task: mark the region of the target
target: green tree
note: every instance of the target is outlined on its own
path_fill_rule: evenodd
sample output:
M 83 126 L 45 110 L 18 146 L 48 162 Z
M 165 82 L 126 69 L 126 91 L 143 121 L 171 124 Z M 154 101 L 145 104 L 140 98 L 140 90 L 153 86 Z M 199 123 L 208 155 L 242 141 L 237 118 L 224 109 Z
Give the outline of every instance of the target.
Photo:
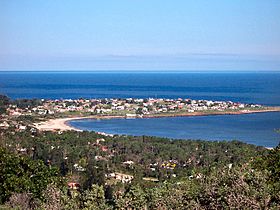
M 10 103 L 10 99 L 6 96 L 4 95 L 0 95 L 0 114 L 2 114 L 6 112 L 7 105 Z
M 27 157 L 23 157 L 18 155 L 12 154 L 8 152 L 4 149 L 0 147 L 0 203 L 4 202 L 14 193 L 24 193 L 22 192 L 32 193 L 35 198 L 43 199 L 42 195 L 42 191 L 46 188 L 48 184 L 59 181 L 58 172 L 55 168 L 50 169 L 41 161 L 34 161 Z
M 257 169 L 258 169 L 265 172 L 263 173 L 268 173 L 268 177 L 267 181 L 271 188 L 272 192 L 276 197 L 275 199 L 280 199 L 280 152 L 280 143 L 277 147 L 271 150 L 270 150 L 268 154 L 258 158 L 254 161 L 253 166 Z
M 117 207 L 121 209 L 145 209 L 147 208 L 147 204 L 146 195 L 142 188 L 138 185 L 134 186 L 131 186 L 123 196 L 117 199 L 116 204 Z
M 100 209 L 101 210 L 108 209 L 108 206 L 106 206 L 105 199 L 105 195 L 103 187 L 98 185 L 92 185 L 91 189 L 85 191 L 83 195 L 83 200 L 84 210 L 96 210 Z

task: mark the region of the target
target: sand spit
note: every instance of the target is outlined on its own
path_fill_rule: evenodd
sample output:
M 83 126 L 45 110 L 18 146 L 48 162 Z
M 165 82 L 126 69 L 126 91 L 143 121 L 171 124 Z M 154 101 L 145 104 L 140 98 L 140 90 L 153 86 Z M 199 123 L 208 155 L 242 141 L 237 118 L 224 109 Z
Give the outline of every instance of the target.
M 91 119 L 104 119 L 123 118 L 127 118 L 124 116 L 89 116 L 83 117 L 79 116 L 75 116 L 75 117 L 62 118 L 52 119 L 45 121 L 37 123 L 34 123 L 34 126 L 38 129 L 42 131 L 59 131 L 57 130 L 64 131 L 71 130 L 80 131 L 82 131 L 73 127 L 68 124 L 68 121 L 74 120 Z M 273 107 L 273 108 L 262 110 L 253 110 L 241 111 L 235 112 L 237 111 L 216 112 L 207 113 L 207 112 L 183 113 L 178 114 L 174 113 L 169 113 L 157 115 L 146 115 L 139 117 L 142 118 L 149 118 L 170 117 L 180 117 L 197 116 L 218 115 L 230 115 L 251 114 L 255 113 L 274 112 L 279 112 L 280 108 L 278 107 Z

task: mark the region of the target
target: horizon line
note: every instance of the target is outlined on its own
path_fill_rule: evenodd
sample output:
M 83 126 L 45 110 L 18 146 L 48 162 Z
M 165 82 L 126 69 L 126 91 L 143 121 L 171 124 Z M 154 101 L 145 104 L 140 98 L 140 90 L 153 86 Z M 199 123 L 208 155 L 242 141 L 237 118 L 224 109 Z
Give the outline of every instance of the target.
M 122 72 L 139 73 L 143 72 L 144 73 L 194 73 L 216 73 L 214 72 L 221 73 L 275 73 L 279 72 L 280 74 L 280 70 L 202 70 L 204 69 L 198 70 L 158 70 L 160 69 L 154 70 L 145 70 L 141 69 L 137 70 L 108 70 L 104 69 L 96 70 L 91 70 L 73 69 L 57 70 L 53 69 L 49 69 L 43 70 L 45 69 L 33 70 L 35 69 L 27 70 L 24 69 L 20 70 L 13 69 L 9 70 L 5 69 L 0 69 L 1 74 L 2 73 L 17 72 L 42 72 L 54 72 L 52 73 L 59 72 L 63 72 L 68 73 L 66 72 L 73 73 L 91 73 L 89 72 L 96 73 L 118 73 Z

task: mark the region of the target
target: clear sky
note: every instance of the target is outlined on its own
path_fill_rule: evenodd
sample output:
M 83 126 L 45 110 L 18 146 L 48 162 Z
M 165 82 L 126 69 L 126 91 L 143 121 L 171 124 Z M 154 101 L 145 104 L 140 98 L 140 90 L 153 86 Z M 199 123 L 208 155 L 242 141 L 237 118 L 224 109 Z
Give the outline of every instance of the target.
M 0 0 L 0 70 L 216 70 L 280 70 L 280 0 L 148 0 L 19 0 Z

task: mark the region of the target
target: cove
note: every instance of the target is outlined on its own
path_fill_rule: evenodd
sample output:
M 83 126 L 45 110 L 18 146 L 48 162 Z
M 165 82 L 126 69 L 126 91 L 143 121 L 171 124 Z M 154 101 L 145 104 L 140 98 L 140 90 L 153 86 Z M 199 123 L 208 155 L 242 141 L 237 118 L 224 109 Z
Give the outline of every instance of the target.
M 213 141 L 220 141 L 224 140 L 228 141 L 233 140 L 237 140 L 251 144 L 268 147 L 274 147 L 278 145 L 280 138 L 280 134 L 275 131 L 275 130 L 280 128 L 280 112 L 275 112 L 273 113 L 260 113 L 254 114 L 232 115 L 199 116 L 189 117 L 172 117 L 154 118 L 118 119 L 88 119 L 68 121 L 69 125 L 82 130 L 102 132 L 113 134 L 127 135 L 142 136 L 142 135 L 163 137 L 175 139 L 197 139 Z

